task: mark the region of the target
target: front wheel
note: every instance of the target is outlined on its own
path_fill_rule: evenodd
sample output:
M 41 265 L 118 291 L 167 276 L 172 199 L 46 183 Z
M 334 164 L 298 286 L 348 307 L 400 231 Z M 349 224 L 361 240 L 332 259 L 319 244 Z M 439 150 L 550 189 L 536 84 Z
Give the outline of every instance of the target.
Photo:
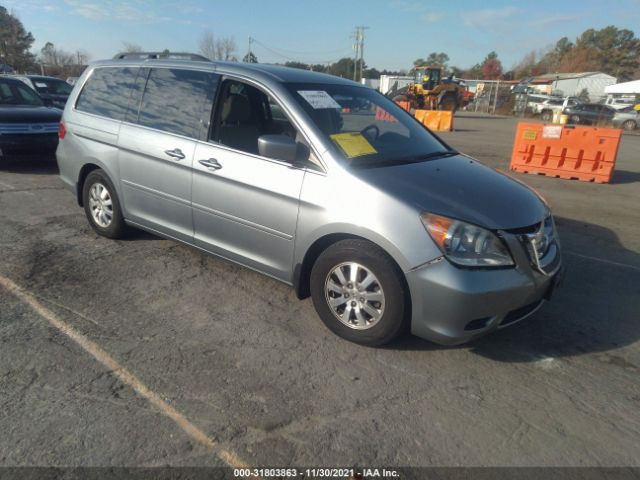
M 443 97 L 440 104 L 440 110 L 455 112 L 456 111 L 458 107 L 458 103 L 455 97 L 454 97 L 450 95 Z
M 623 129 L 629 131 L 631 131 L 637 128 L 637 125 L 635 121 L 633 120 L 626 120 L 622 125 Z
M 541 119 L 546 122 L 548 122 L 552 121 L 553 117 L 553 112 L 549 110 L 543 110 L 541 114 Z
M 385 344 L 397 337 L 402 331 L 409 310 L 406 291 L 400 270 L 388 254 L 370 242 L 357 239 L 351 239 L 338 242 L 332 245 L 319 256 L 312 269 L 310 287 L 314 306 L 321 319 L 329 329 L 341 337 L 356 343 L 373 346 Z

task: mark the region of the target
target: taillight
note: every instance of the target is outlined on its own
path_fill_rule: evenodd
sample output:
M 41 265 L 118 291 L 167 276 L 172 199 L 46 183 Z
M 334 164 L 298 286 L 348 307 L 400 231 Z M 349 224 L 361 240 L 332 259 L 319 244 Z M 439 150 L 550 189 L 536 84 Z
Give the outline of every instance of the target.
M 58 133 L 58 137 L 63 140 L 66 134 L 66 128 L 63 122 L 60 122 L 59 125 Z

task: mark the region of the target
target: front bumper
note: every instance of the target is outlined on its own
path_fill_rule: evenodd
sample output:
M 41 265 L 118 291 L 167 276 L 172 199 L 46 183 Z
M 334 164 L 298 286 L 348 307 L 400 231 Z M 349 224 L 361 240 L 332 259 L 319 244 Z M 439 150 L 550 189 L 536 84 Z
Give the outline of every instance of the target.
M 559 245 L 555 251 L 551 269 L 547 274 L 534 269 L 525 249 L 512 237 L 508 243 L 516 263 L 515 267 L 500 269 L 464 269 L 456 267 L 443 257 L 406 273 L 412 301 L 411 332 L 417 336 L 444 345 L 453 345 L 465 343 L 495 330 L 515 323 L 531 315 L 547 300 L 560 282 L 563 273 Z
M 55 153 L 58 142 L 58 137 L 57 133 L 29 134 L 0 134 L 0 157 L 7 157 L 29 155 L 42 155 L 51 156 Z

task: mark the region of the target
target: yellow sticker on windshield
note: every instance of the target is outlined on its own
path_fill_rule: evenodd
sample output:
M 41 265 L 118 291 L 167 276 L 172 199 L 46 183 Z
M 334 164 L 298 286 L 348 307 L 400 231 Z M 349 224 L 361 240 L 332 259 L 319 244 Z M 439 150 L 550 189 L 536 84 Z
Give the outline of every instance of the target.
M 341 148 L 348 158 L 374 154 L 378 152 L 367 140 L 361 133 L 355 132 L 334 134 L 329 137 Z

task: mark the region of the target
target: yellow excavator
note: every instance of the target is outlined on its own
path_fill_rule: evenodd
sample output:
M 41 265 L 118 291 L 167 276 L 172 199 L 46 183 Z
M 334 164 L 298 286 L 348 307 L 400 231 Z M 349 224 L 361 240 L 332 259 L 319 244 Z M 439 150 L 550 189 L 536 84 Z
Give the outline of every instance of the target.
M 441 110 L 446 110 L 454 112 L 466 103 L 465 93 L 466 88 L 455 81 L 451 77 L 443 79 L 443 71 L 442 67 L 436 66 L 423 66 L 414 68 L 415 77 L 414 82 L 403 88 L 391 92 L 387 95 L 395 101 L 410 101 L 411 108 L 418 109 Z

